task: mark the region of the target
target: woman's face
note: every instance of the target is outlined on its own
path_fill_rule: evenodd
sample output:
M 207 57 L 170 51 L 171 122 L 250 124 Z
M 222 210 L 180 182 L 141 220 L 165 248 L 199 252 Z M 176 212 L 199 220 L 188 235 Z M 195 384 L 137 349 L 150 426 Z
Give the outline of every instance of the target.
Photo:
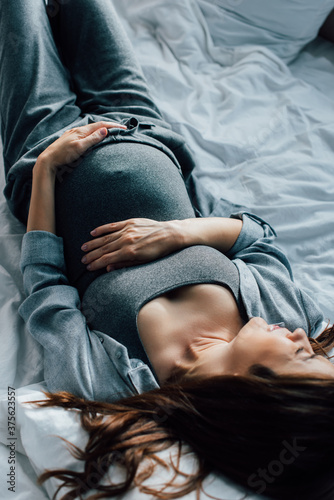
M 334 378 L 334 365 L 327 359 L 320 355 L 315 355 L 304 329 L 299 328 L 292 332 L 285 328 L 270 327 L 263 318 L 252 318 L 239 332 L 235 338 L 229 342 L 216 343 L 201 351 L 190 371 L 190 375 L 204 375 L 208 376 L 226 374 L 244 375 L 253 364 L 261 364 L 280 374 L 298 374 L 315 376 L 319 378 Z

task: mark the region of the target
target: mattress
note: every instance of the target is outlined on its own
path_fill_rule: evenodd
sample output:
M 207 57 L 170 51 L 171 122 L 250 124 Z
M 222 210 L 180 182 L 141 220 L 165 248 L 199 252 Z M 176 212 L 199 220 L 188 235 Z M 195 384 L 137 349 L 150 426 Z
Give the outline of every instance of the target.
M 334 45 L 319 37 L 307 45 L 291 63 L 287 64 L 272 51 L 262 46 L 225 47 L 219 44 L 219 24 L 206 15 L 205 0 L 153 0 L 124 0 L 114 3 L 139 59 L 153 95 L 165 118 L 175 130 L 185 137 L 196 158 L 195 176 L 206 191 L 220 201 L 243 206 L 269 222 L 277 232 L 277 243 L 286 253 L 291 263 L 296 283 L 301 286 L 317 301 L 326 318 L 325 325 L 334 321 L 334 221 L 334 84 Z M 58 434 L 82 445 L 85 437 L 78 427 L 76 412 L 53 409 L 38 410 L 22 402 L 43 397 L 43 353 L 41 348 L 30 336 L 17 310 L 24 296 L 19 264 L 21 240 L 26 228 L 11 215 L 2 192 L 5 183 L 2 162 L 0 168 L 0 332 L 1 339 L 0 364 L 0 495 L 2 499 L 38 500 L 52 497 L 56 487 L 56 481 L 49 481 L 41 487 L 36 485 L 36 477 L 44 468 L 71 463 L 71 459 L 62 442 L 53 436 Z M 218 497 L 238 500 L 244 497 L 245 491 L 221 476 L 212 474 L 205 483 L 204 500 L 210 494 Z M 16 401 L 15 437 L 9 435 L 8 387 L 15 389 Z M 10 446 L 15 447 L 15 496 L 11 490 Z M 148 498 L 134 490 L 119 498 L 129 499 Z M 193 466 L 192 457 L 185 457 L 182 463 L 186 469 Z M 248 493 L 247 499 L 260 500 L 263 496 Z M 158 471 L 152 480 L 162 481 L 163 473 Z M 184 498 L 195 499 L 195 493 Z

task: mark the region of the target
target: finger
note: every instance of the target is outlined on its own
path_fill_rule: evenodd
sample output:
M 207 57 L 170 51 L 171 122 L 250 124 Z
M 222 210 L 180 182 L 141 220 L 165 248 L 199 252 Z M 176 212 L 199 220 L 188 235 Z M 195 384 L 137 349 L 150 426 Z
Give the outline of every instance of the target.
M 89 252 L 97 248 L 103 247 L 119 238 L 121 235 L 120 230 L 118 230 L 122 228 L 112 230 L 111 231 L 110 226 L 108 223 L 109 229 L 101 231 L 101 237 L 98 237 L 98 235 L 93 239 L 84 243 L 81 247 L 81 250 L 85 252 Z
M 120 246 L 117 240 L 91 250 L 82 257 L 81 262 L 85 264 L 87 264 L 91 263 L 96 260 L 100 259 L 107 255 L 111 254 L 117 250 L 119 250 Z
M 98 248 L 103 247 L 106 243 L 105 238 L 97 238 L 95 239 L 94 239 L 85 243 L 81 246 L 81 250 L 85 252 L 90 252 Z M 88 255 L 88 254 L 89 253 L 85 254 Z
M 126 126 L 116 122 L 102 121 L 98 121 L 100 122 L 96 122 L 80 127 L 78 127 L 77 131 L 86 133 L 87 135 L 93 133 L 97 130 L 104 127 L 107 128 L 118 128 L 127 129 L 127 127 Z
M 95 271 L 101 269 L 103 269 L 110 265 L 114 266 L 119 264 L 124 261 L 124 255 L 123 257 L 120 251 L 116 251 L 111 253 L 103 255 L 103 256 L 93 261 L 86 266 L 87 270 L 91 271 Z
M 111 232 L 117 231 L 125 227 L 127 220 L 123 220 L 125 221 L 120 221 L 107 224 L 98 227 L 94 229 L 90 232 L 94 237 L 99 236 L 106 233 Z
M 111 121 L 102 121 L 100 122 L 96 122 L 97 125 L 100 124 L 103 126 L 106 126 L 108 128 L 119 128 L 126 129 L 128 128 L 124 125 L 120 123 Z
M 105 246 L 109 243 L 113 241 L 114 239 L 113 237 L 115 233 L 111 234 L 108 234 L 108 236 L 106 236 L 94 239 L 85 243 L 81 246 L 81 250 L 85 252 L 91 252 L 91 251 Z
M 116 270 L 134 266 L 141 264 L 141 262 L 123 261 L 122 262 L 112 263 L 114 264 L 109 264 L 106 266 L 106 270 L 107 272 L 111 272 Z M 105 267 L 104 264 L 100 269 Z M 90 271 L 94 269 L 89 269 Z
M 89 135 L 83 138 L 79 139 L 80 148 L 83 152 L 96 144 L 97 144 L 103 140 L 106 137 L 107 133 L 107 128 L 105 127 L 100 128 Z

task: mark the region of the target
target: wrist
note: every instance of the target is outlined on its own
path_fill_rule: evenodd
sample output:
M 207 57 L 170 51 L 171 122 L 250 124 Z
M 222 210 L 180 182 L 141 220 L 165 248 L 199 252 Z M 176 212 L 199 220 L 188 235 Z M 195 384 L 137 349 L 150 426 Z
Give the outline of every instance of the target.
M 56 169 L 48 155 L 44 153 L 43 153 L 38 156 L 35 165 L 33 169 L 33 174 L 42 175 L 42 174 L 56 177 Z
M 180 220 L 176 220 L 170 221 L 172 236 L 178 249 L 182 249 L 200 243 L 196 239 L 196 235 L 192 230 L 192 219 L 182 219 Z

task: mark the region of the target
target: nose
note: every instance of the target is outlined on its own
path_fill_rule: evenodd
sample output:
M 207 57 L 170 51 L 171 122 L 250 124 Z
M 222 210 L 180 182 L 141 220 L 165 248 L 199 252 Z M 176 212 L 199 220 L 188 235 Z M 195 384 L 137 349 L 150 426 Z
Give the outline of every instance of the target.
M 286 337 L 295 342 L 298 341 L 308 341 L 308 339 L 305 331 L 302 328 L 298 328 L 292 332 L 287 333 Z

